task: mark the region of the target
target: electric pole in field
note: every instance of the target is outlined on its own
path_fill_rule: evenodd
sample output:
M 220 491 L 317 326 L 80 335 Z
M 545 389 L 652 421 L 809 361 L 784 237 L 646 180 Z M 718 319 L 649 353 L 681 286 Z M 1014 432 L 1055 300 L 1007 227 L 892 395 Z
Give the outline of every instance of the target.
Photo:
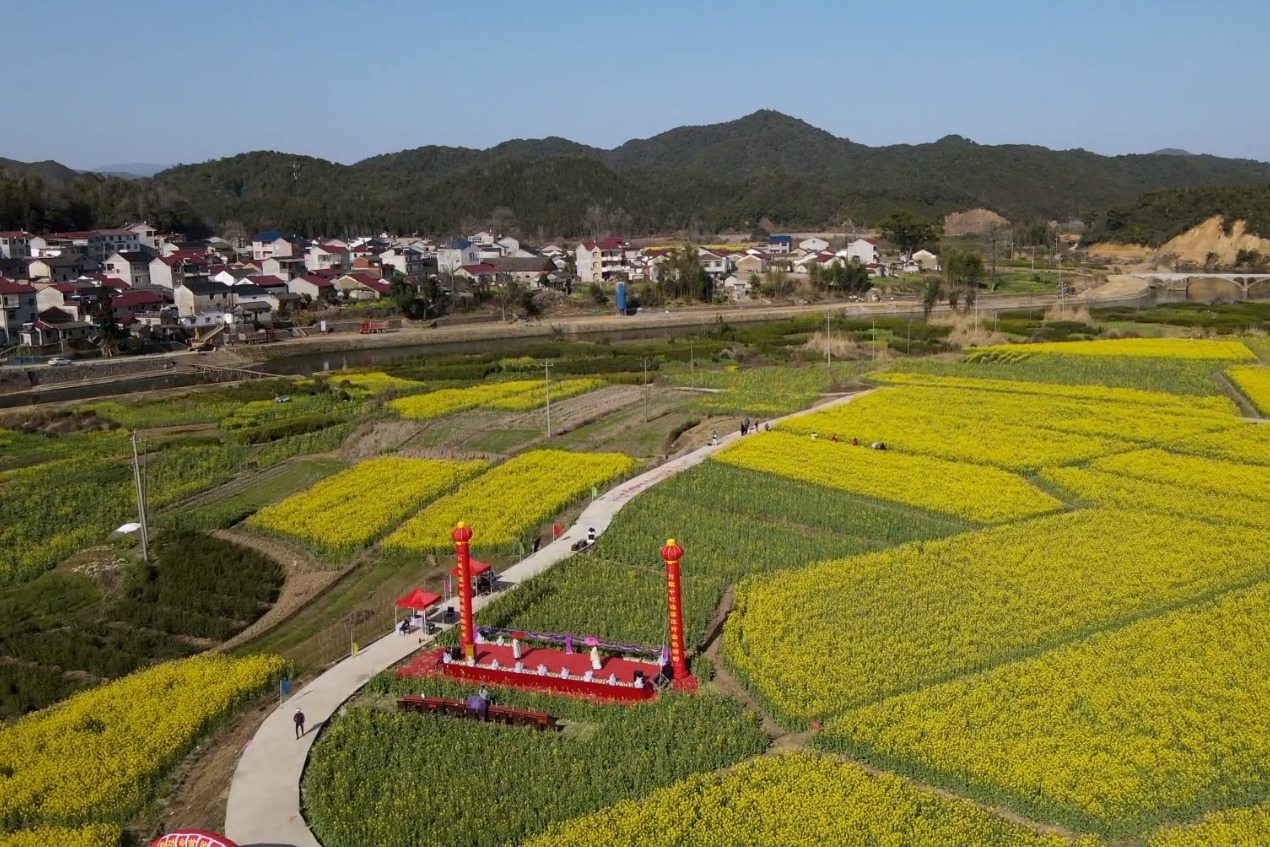
M 148 529 L 146 513 L 146 496 L 140 468 L 139 455 L 136 432 L 132 432 L 131 440 L 133 455 L 133 465 L 139 521 L 143 560 L 148 561 Z
M 551 423 L 550 388 L 550 370 L 552 363 L 548 360 L 544 362 L 545 386 L 546 408 L 546 436 L 549 440 L 552 436 Z
M 690 349 L 690 387 L 695 390 L 695 358 L 694 343 L 691 337 L 689 341 Z
M 649 361 L 646 357 L 643 361 L 644 379 L 644 420 L 646 423 L 649 419 L 649 392 L 648 373 Z
M 826 335 L 825 339 L 826 353 L 827 374 L 832 380 L 831 343 L 831 317 L 829 313 L 826 313 Z

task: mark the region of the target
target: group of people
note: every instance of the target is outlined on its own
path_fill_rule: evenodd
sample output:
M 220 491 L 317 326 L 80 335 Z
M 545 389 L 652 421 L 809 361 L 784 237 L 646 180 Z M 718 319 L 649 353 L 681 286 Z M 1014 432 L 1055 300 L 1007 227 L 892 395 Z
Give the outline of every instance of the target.
M 885 442 L 875 441 L 870 444 L 871 449 L 878 450 L 887 450 Z M 852 446 L 860 446 L 859 438 L 853 437 L 851 440 Z M 818 432 L 812 432 L 810 437 L 813 441 L 818 440 Z M 839 441 L 838 437 L 836 433 L 831 435 L 831 441 L 835 443 Z
M 764 424 L 758 421 L 752 421 L 747 417 L 741 422 L 740 433 L 743 437 L 752 432 L 759 432 L 761 427 L 767 432 L 771 431 L 770 421 Z

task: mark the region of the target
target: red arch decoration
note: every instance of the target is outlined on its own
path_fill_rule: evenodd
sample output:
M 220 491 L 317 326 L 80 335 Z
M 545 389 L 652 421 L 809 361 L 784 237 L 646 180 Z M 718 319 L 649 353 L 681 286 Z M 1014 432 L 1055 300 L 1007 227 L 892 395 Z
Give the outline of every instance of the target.
M 223 836 L 204 831 L 187 830 L 169 833 L 151 842 L 149 847 L 239 847 L 235 843 Z

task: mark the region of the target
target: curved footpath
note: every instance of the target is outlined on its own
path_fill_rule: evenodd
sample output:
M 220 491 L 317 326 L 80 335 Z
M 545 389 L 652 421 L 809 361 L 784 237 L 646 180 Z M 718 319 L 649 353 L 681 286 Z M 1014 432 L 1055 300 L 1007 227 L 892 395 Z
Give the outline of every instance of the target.
M 232 778 L 226 811 L 225 834 L 242 847 L 321 847 L 301 813 L 300 783 L 308 755 L 321 727 L 374 676 L 431 643 L 436 636 L 400 636 L 392 632 L 323 672 L 284 701 L 267 717 L 244 748 Z M 561 537 L 501 573 L 499 582 L 506 586 L 499 595 L 542 573 L 573 554 L 570 548 L 592 528 L 602 535 L 618 511 L 640 493 L 703 460 L 742 436 L 736 430 L 721 437 L 718 446 L 706 446 L 668 461 L 616 487 L 593 501 Z M 291 715 L 298 706 L 306 716 L 306 735 L 296 740 Z M 783 420 L 850 401 L 866 392 L 860 392 L 778 419 Z M 474 597 L 474 610 L 479 611 L 494 598 L 487 596 Z

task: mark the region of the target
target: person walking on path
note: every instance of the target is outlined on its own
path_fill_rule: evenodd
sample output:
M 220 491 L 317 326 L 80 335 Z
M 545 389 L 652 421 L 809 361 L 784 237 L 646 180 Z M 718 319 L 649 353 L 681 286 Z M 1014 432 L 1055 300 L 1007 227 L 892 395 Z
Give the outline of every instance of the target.
M 300 708 L 297 708 L 293 717 L 296 735 L 294 736 L 298 739 L 305 734 L 305 717 Z

